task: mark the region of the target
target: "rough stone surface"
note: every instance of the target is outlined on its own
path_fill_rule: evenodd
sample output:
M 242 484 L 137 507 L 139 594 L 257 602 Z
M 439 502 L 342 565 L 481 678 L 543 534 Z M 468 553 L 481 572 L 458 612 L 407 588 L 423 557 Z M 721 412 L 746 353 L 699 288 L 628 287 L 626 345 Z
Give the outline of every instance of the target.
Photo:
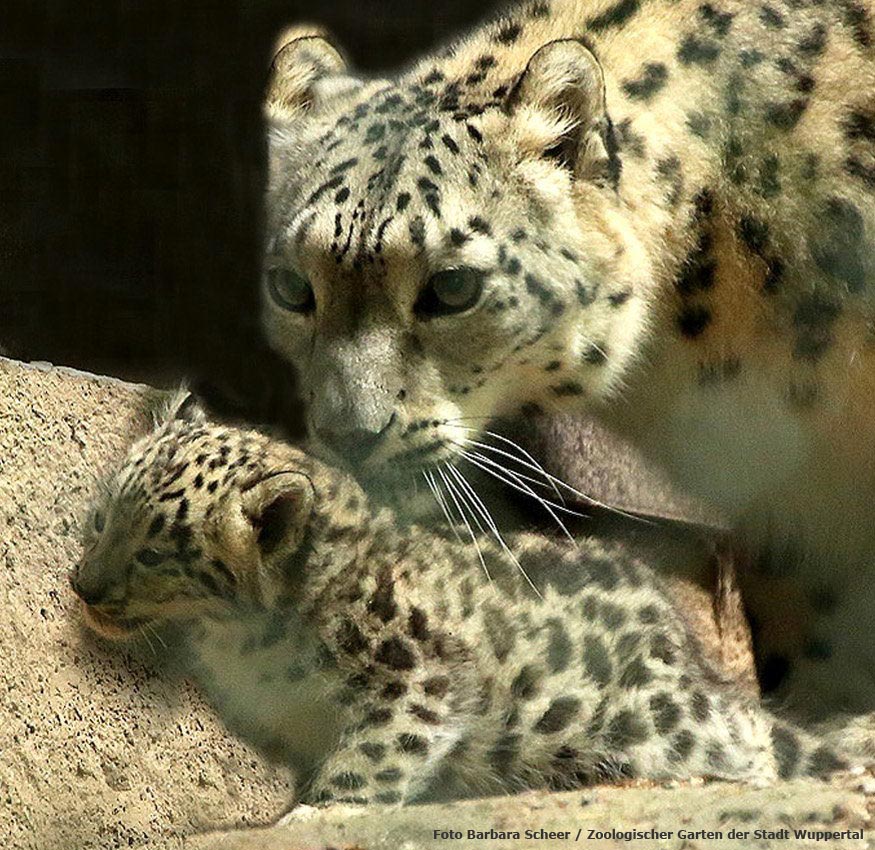
M 571 847 L 573 841 L 467 839 L 467 829 L 616 830 L 658 828 L 675 833 L 666 841 L 579 840 L 576 844 L 596 848 L 632 848 L 864 847 L 858 840 L 820 842 L 682 839 L 677 830 L 779 829 L 793 826 L 830 829 L 869 828 L 868 802 L 859 787 L 872 780 L 848 779 L 829 786 L 799 783 L 760 790 L 723 784 L 588 789 L 564 795 L 534 794 L 388 812 L 313 811 L 283 827 L 258 829 L 282 812 L 291 794 L 290 778 L 228 735 L 191 687 L 161 672 L 161 647 L 130 650 L 100 644 L 83 631 L 66 576 L 80 554 L 80 523 L 97 481 L 148 426 L 156 391 L 63 370 L 0 361 L 0 596 L 4 604 L 0 635 L 0 846 L 5 850 L 108 850 L 143 848 L 160 850 L 308 850 L 331 847 L 367 850 L 415 850 L 437 847 Z M 718 569 L 717 583 L 702 580 L 714 548 L 661 536 L 667 559 L 683 566 L 672 581 L 678 594 L 686 587 L 696 629 L 712 655 L 744 679 L 750 664 L 746 633 L 737 622 L 737 595 Z M 434 830 L 462 830 L 463 840 L 434 839 Z M 645 526 L 639 542 L 647 548 L 654 542 Z
M 667 480 L 666 476 L 648 464 L 635 448 L 610 433 L 595 421 L 570 415 L 537 418 L 530 423 L 529 430 L 522 438 L 546 469 L 561 479 L 570 482 L 579 490 L 605 504 L 636 514 L 701 525 L 713 528 L 726 528 L 726 520 L 715 508 L 683 494 Z
M 568 850 L 579 846 L 595 850 L 752 850 L 787 850 L 791 848 L 829 848 L 833 850 L 856 850 L 868 847 L 870 817 L 865 796 L 846 779 L 831 786 L 798 781 L 760 790 L 722 783 L 672 788 L 598 788 L 560 794 L 534 793 L 438 806 L 416 807 L 354 816 L 345 810 L 314 812 L 306 819 L 269 829 L 198 836 L 185 844 L 185 850 L 413 850 L 533 848 L 540 850 Z M 670 837 L 627 840 L 621 837 L 590 837 L 589 830 L 625 832 L 638 829 L 671 833 Z M 863 830 L 863 838 L 796 839 L 795 828 L 816 831 Z M 521 838 L 513 841 L 488 836 L 468 838 L 469 828 L 482 833 L 490 830 L 519 831 Z M 569 831 L 567 838 L 525 837 L 525 830 Z M 752 834 L 756 830 L 789 830 L 789 836 L 758 839 Z M 451 839 L 434 835 L 434 830 L 461 832 L 462 837 Z M 729 837 L 732 829 L 749 832 L 746 838 Z M 699 832 L 722 833 L 722 837 L 695 836 Z
M 3 612 L 0 629 L 0 846 L 6 850 L 110 850 L 114 848 L 179 848 L 180 836 L 217 827 L 270 822 L 290 797 L 289 777 L 267 766 L 254 752 L 229 736 L 190 686 L 155 673 L 144 656 L 99 644 L 84 633 L 66 576 L 80 554 L 80 520 L 98 477 L 149 424 L 144 411 L 155 391 L 74 373 L 23 366 L 0 360 L 0 597 Z

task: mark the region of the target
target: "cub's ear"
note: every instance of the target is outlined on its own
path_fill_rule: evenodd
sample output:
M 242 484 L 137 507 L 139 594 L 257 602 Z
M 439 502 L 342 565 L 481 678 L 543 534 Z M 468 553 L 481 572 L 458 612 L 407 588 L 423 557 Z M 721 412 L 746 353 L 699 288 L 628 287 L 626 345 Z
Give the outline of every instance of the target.
M 301 472 L 278 472 L 265 477 L 243 492 L 243 512 L 255 531 L 258 547 L 263 557 L 269 557 L 280 550 L 294 551 L 301 544 L 308 525 L 314 501 L 313 488 L 308 477 Z
M 302 111 L 313 107 L 319 98 L 319 84 L 334 78 L 341 79 L 345 76 L 347 64 L 340 50 L 327 38 L 325 33 L 315 28 L 298 27 L 284 31 L 277 41 L 266 94 L 266 109 L 270 118 L 288 119 L 296 116 Z
M 606 142 L 610 125 L 606 109 L 604 75 L 600 64 L 592 52 L 578 40 L 566 39 L 548 43 L 534 54 L 509 99 L 508 108 L 512 113 L 528 108 L 548 112 L 557 119 L 561 133 L 545 151 L 543 155 L 556 159 L 579 178 L 597 180 L 610 176 L 612 163 Z
M 167 401 L 163 409 L 156 418 L 156 424 L 165 424 L 176 420 L 194 424 L 206 421 L 206 414 L 195 396 L 184 387 L 180 387 Z
M 260 555 L 259 574 L 259 587 L 264 604 L 270 604 L 283 594 L 282 564 L 286 559 L 300 548 L 308 528 L 314 501 L 314 491 L 308 477 L 298 472 L 279 472 L 262 479 L 244 492 L 242 504 L 244 520 L 249 524 L 255 544 Z

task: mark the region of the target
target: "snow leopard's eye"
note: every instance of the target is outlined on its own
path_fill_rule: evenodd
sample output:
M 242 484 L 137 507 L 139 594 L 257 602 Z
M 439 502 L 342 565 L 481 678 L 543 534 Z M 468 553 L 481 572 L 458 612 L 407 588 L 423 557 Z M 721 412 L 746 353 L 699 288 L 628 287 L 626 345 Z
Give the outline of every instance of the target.
M 138 551 L 135 557 L 138 562 L 146 566 L 155 566 L 166 560 L 166 556 L 157 550 L 145 548 Z
M 302 313 L 311 312 L 315 307 L 315 298 L 313 290 L 310 284 L 303 276 L 288 268 L 276 267 L 268 270 L 266 274 L 267 286 L 272 299 L 279 306 L 285 310 Z
M 105 526 L 105 517 L 102 511 L 94 511 L 93 518 L 93 523 L 94 529 L 98 534 L 102 533 Z
M 421 318 L 427 318 L 464 312 L 472 308 L 479 301 L 483 288 L 485 274 L 477 269 L 466 267 L 442 271 L 433 275 L 417 300 L 414 310 Z

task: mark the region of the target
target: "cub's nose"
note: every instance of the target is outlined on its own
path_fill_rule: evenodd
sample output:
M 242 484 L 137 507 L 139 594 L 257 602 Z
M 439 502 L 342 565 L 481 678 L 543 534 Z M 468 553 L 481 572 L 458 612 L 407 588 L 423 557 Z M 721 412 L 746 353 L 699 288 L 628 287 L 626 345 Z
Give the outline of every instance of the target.
M 96 584 L 91 584 L 83 581 L 78 573 L 70 576 L 70 584 L 72 589 L 81 600 L 89 605 L 95 605 L 105 601 L 108 595 L 109 587 Z
M 355 464 L 362 464 L 384 442 L 396 418 L 394 412 L 384 426 L 374 430 L 353 426 L 349 426 L 341 420 L 319 425 L 315 430 L 318 437 L 324 444 L 340 457 L 348 460 Z

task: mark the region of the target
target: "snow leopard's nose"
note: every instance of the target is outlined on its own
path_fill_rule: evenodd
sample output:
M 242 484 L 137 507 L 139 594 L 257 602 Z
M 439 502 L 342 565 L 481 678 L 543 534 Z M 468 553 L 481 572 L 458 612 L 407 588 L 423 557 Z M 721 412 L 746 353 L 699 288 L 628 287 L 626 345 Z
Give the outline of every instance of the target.
M 90 580 L 82 574 L 81 568 L 77 568 L 75 572 L 70 576 L 70 584 L 72 589 L 81 600 L 89 605 L 97 605 L 107 602 L 112 589 L 111 583 Z
M 396 419 L 394 411 L 382 427 L 376 428 L 363 428 L 350 425 L 341 418 L 330 423 L 319 426 L 315 429 L 318 437 L 324 444 L 339 456 L 347 459 L 355 464 L 360 464 L 370 456 L 385 439 Z
M 364 463 L 387 440 L 398 415 L 396 411 L 402 394 L 402 371 L 396 335 L 388 329 L 365 329 L 350 338 L 323 339 L 314 357 L 312 371 L 315 377 L 309 407 L 309 424 L 311 432 L 338 457 L 356 465 Z
M 76 566 L 70 577 L 70 586 L 75 594 L 87 605 L 110 605 L 118 602 L 119 592 L 123 590 L 116 577 L 113 573 L 99 568 L 98 564 L 91 561 L 82 560 Z

